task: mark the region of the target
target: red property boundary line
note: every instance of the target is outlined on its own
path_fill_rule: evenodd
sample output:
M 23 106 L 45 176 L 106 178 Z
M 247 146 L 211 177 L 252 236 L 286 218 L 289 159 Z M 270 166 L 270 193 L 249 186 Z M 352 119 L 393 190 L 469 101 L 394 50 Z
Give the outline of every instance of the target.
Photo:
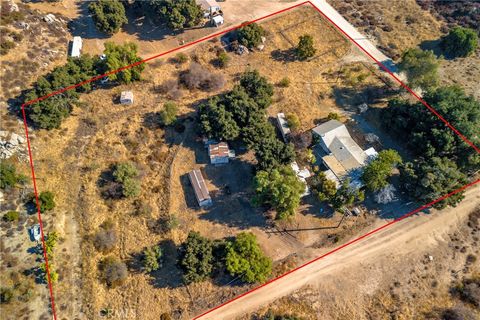
M 480 149 L 476 146 L 464 136 L 445 119 L 433 108 L 429 105 L 384 65 L 376 59 L 357 42 L 329 18 L 317 7 L 310 1 L 306 1 L 256 19 L 221 31 L 202 38 L 135 63 L 92 78 L 71 86 L 60 89 L 49 94 L 26 102 L 21 105 L 28 150 L 38 218 L 40 226 L 42 244 L 47 276 L 53 319 L 57 320 L 57 317 L 52 282 L 50 276 L 50 272 L 48 258 L 46 254 L 46 248 L 44 230 L 41 215 L 35 173 L 33 160 L 28 130 L 27 118 L 25 111 L 25 107 L 53 96 L 105 77 L 139 65 L 179 50 L 192 46 L 235 30 L 243 26 L 257 22 L 306 4 L 310 4 L 315 9 L 327 20 L 347 38 L 372 59 L 374 60 L 377 65 L 395 79 L 398 83 L 415 97 L 429 110 L 434 114 L 442 121 L 466 143 L 480 153 Z M 263 284 L 194 318 L 197 319 L 244 296 L 253 292 L 283 277 L 342 249 L 389 226 L 421 211 L 435 204 L 480 182 L 480 178 L 462 187 L 396 219 L 349 242 L 286 273 Z

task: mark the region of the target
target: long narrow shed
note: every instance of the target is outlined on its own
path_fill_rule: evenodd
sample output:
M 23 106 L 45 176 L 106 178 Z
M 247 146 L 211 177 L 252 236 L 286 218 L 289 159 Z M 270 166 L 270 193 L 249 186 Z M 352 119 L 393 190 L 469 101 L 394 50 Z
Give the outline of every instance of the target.
M 196 169 L 189 172 L 189 178 L 194 190 L 197 201 L 199 205 L 199 206 L 203 207 L 208 206 L 212 204 L 212 200 L 210 196 L 204 179 L 200 170 Z

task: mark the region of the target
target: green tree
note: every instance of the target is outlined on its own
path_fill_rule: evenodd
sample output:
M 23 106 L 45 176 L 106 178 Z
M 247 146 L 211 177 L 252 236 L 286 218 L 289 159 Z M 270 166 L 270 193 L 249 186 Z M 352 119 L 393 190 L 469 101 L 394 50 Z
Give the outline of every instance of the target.
M 244 281 L 249 283 L 264 282 L 271 273 L 272 265 L 271 259 L 265 256 L 257 242 L 255 235 L 251 233 L 243 233 L 238 234 L 234 242 L 227 243 L 226 267 L 227 271 L 233 276 L 239 276 Z
M 298 116 L 294 113 L 290 113 L 286 115 L 286 117 L 287 123 L 290 129 L 293 130 L 297 130 L 300 126 L 301 124 Z
M 409 48 L 402 55 L 401 60 L 398 66 L 400 70 L 406 73 L 409 85 L 414 88 L 420 88 L 425 90 L 437 86 L 438 82 L 438 71 L 439 63 L 433 51 L 425 51 L 415 48 Z
M 201 21 L 203 17 L 203 11 L 200 5 L 197 4 L 195 0 L 152 0 L 151 4 L 161 17 L 167 24 L 170 28 L 175 29 L 180 29 L 197 26 Z
M 51 263 L 49 263 L 48 270 L 49 268 L 50 279 L 52 283 L 54 283 L 58 281 L 59 276 L 55 269 L 54 265 Z M 47 283 L 48 281 L 47 270 L 46 265 L 47 264 L 43 263 L 39 266 L 39 270 L 40 272 L 44 282 Z
M 53 209 L 55 206 L 54 195 L 52 192 L 48 191 L 44 191 L 39 194 L 38 198 L 40 210 L 41 213 L 44 213 L 48 211 Z M 36 199 L 34 194 L 32 194 L 30 198 L 30 202 L 34 205 L 36 206 Z
M 297 57 L 301 60 L 305 60 L 312 57 L 316 54 L 316 50 L 314 46 L 313 36 L 306 34 L 308 35 L 304 35 L 300 36 L 298 46 L 297 44 L 296 51 Z
M 297 177 L 294 171 L 289 166 L 284 166 L 267 171 L 261 171 L 257 172 L 254 181 L 256 193 L 255 199 L 254 199 L 257 204 L 269 206 L 277 211 L 277 219 L 284 219 L 288 217 L 293 216 L 300 203 L 301 194 L 305 191 L 305 186 Z
M 112 42 L 105 42 L 105 48 L 104 53 L 106 57 L 104 61 L 107 73 L 130 65 L 135 64 L 137 65 L 123 70 L 117 73 L 113 73 L 109 75 L 109 79 L 113 81 L 119 81 L 123 83 L 130 83 L 134 81 L 141 80 L 141 74 L 145 67 L 145 64 L 139 62 L 143 59 L 137 55 L 138 48 L 136 44 L 127 42 L 122 45 L 118 45 Z
M 48 259 L 51 260 L 53 259 L 53 251 L 55 247 L 59 237 L 57 233 L 58 232 L 53 231 L 48 233 L 46 238 L 45 241 L 45 248 Z
M 276 167 L 290 164 L 295 158 L 295 152 L 293 144 L 289 143 L 287 144 L 277 138 L 276 135 L 265 136 L 255 145 L 253 147 L 257 161 L 257 165 L 259 169 L 264 170 L 269 170 Z M 273 128 L 271 124 L 267 122 L 264 126 L 269 126 Z
M 459 188 L 468 182 L 466 175 L 462 173 L 454 162 L 447 158 L 432 157 L 426 160 L 419 160 L 412 163 L 410 162 L 401 167 L 401 176 L 403 184 L 410 196 L 422 203 L 429 203 Z M 433 205 L 434 208 L 442 209 L 448 206 L 456 206 L 464 197 L 464 192 L 459 192 Z
M 139 174 L 137 169 L 133 163 L 127 162 L 119 163 L 114 168 L 113 174 L 115 181 L 122 184 L 122 192 L 124 197 L 131 198 L 136 197 L 140 194 L 141 190 L 141 186 L 138 180 L 138 176 Z
M 337 192 L 337 187 L 335 181 L 329 180 L 326 176 L 324 172 L 320 172 L 310 179 L 310 183 L 312 187 L 313 192 L 316 194 L 320 201 L 324 201 L 331 202 L 334 198 Z
M 143 253 L 143 266 L 146 272 L 150 272 L 158 270 L 161 266 L 162 251 L 159 245 L 154 246 L 149 248 L 146 248 Z
M 238 30 L 238 41 L 243 45 L 249 48 L 253 48 L 256 47 L 262 43 L 262 38 L 265 34 L 265 30 L 259 25 L 255 23 L 251 23 L 242 27 Z
M 203 237 L 197 232 L 191 231 L 188 235 L 187 239 L 181 248 L 181 252 L 180 265 L 184 271 L 183 280 L 186 284 L 203 281 L 211 275 L 213 268 L 213 256 L 212 249 L 213 251 L 212 241 Z
M 99 30 L 106 33 L 111 34 L 118 32 L 121 27 L 128 22 L 128 20 L 125 13 L 125 9 L 121 1 L 117 0 L 99 0 L 90 3 L 88 7 L 91 13 L 96 26 Z
M 228 65 L 231 59 L 229 55 L 224 51 L 222 51 L 218 54 L 217 58 L 217 62 L 219 67 L 222 68 L 226 68 Z
M 456 162 L 461 170 L 475 172 L 480 164 L 480 156 L 454 132 L 449 128 L 432 113 L 426 109 L 424 105 L 419 102 L 413 104 L 405 100 L 392 99 L 389 103 L 388 108 L 383 109 L 382 117 L 384 126 L 401 140 L 405 141 L 407 146 L 414 155 L 423 156 L 427 158 L 436 157 L 446 157 Z M 443 87 L 425 92 L 423 98 L 430 106 L 434 106 L 438 113 L 475 145 L 480 145 L 480 136 L 477 131 L 480 126 L 480 103 L 472 96 L 467 96 L 461 87 L 451 86 L 453 87 Z
M 455 27 L 441 40 L 440 45 L 443 50 L 448 57 L 466 57 L 472 54 L 476 49 L 478 45 L 478 36 L 476 31 L 472 29 L 460 27 Z
M 176 121 L 177 117 L 177 113 L 178 109 L 176 104 L 174 102 L 170 101 L 164 104 L 164 108 L 160 113 L 160 120 L 163 125 L 170 125 Z
M 361 178 L 367 189 L 371 191 L 377 191 L 385 187 L 388 183 L 388 178 L 392 175 L 392 171 L 397 165 L 402 163 L 402 160 L 399 154 L 395 150 L 388 149 L 379 152 L 378 156 L 367 165 L 364 169 Z
M 259 107 L 264 109 L 268 107 L 272 102 L 273 90 L 273 86 L 265 77 L 261 76 L 257 70 L 247 71 L 241 75 L 240 80 L 240 85 L 245 89 L 247 93 L 251 98 L 255 100 Z
M 0 162 L 0 189 L 5 189 L 15 187 L 18 183 L 22 184 L 26 182 L 26 178 L 25 176 L 21 174 L 17 174 L 16 169 L 16 167 L 12 164 L 6 163 L 5 161 L 1 161 L 3 162 Z
M 218 98 L 212 98 L 207 103 L 203 104 L 199 107 L 199 117 L 201 130 L 206 136 L 222 140 L 226 140 L 228 141 L 236 139 L 240 133 L 240 129 L 233 117 L 231 113 L 226 110 L 224 105 L 220 103 Z

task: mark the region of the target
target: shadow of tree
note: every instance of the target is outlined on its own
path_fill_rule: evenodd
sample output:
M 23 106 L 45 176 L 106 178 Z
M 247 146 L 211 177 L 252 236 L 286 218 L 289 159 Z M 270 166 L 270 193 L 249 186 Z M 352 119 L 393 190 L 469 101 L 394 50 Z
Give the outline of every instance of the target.
M 282 50 L 278 49 L 271 52 L 271 58 L 276 61 L 285 62 L 292 62 L 297 60 L 295 48 L 288 48 L 290 49 Z

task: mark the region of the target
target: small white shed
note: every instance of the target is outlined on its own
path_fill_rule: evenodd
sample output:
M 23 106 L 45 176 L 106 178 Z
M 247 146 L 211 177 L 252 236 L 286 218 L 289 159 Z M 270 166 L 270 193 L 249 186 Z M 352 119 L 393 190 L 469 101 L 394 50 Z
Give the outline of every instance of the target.
M 129 105 L 133 104 L 134 100 L 133 94 L 132 91 L 123 91 L 122 93 L 121 91 L 120 102 L 120 103 L 125 105 Z
M 211 20 L 212 24 L 213 25 L 216 27 L 220 27 L 219 26 L 224 24 L 224 20 L 223 16 L 219 15 L 214 16 Z
M 76 36 L 73 38 L 70 55 L 72 57 L 80 57 L 83 44 L 82 38 L 78 36 Z

